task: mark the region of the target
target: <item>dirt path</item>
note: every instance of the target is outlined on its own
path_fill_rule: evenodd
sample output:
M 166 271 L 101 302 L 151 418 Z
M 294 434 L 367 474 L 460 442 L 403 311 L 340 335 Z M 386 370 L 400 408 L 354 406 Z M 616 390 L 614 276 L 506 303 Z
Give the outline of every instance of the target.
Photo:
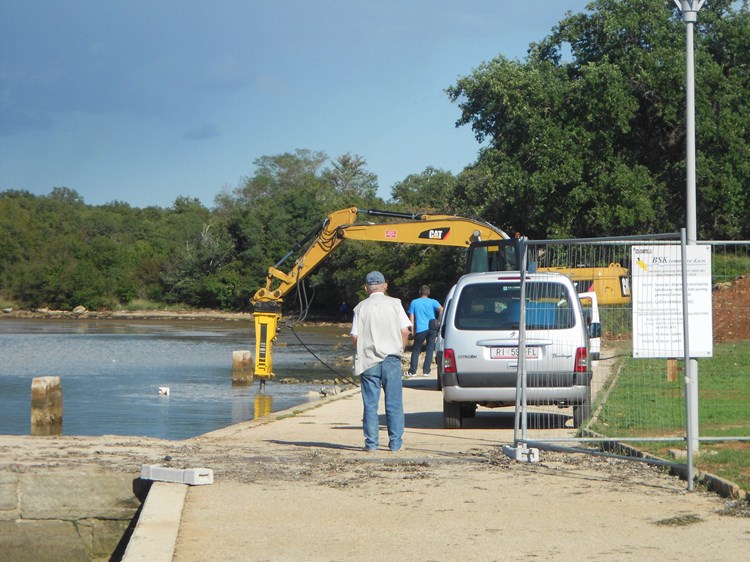
M 721 515 L 726 503 L 704 493 L 687 494 L 681 484 L 644 467 L 547 454 L 540 465 L 522 465 L 494 455 L 474 450 L 472 462 L 440 463 L 410 460 L 343 463 L 334 454 L 311 454 L 304 465 L 306 469 L 291 479 L 268 478 L 245 484 L 221 483 L 211 488 L 191 488 L 183 519 L 175 560 L 506 560 L 529 559 L 556 560 L 741 560 L 750 546 L 750 519 Z M 209 509 L 220 504 L 224 509 Z

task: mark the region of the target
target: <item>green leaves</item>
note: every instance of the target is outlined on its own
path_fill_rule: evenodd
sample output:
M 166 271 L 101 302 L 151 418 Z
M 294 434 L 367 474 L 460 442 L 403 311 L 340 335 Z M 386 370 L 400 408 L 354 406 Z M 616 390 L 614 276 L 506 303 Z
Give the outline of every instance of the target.
M 452 101 L 457 102 L 462 114 L 456 125 L 470 125 L 479 141 L 488 141 L 477 162 L 460 174 L 455 196 L 486 219 L 499 224 L 510 222 L 530 237 L 618 235 L 675 230 L 684 224 L 685 158 L 684 25 L 675 10 L 649 0 L 599 0 L 589 5 L 589 12 L 567 16 L 543 41 L 532 45 L 526 62 L 511 61 L 501 56 L 481 66 L 446 91 Z M 697 40 L 696 75 L 699 164 L 699 223 L 703 237 L 747 237 L 749 223 L 739 217 L 750 215 L 748 161 L 750 119 L 748 69 L 750 26 L 746 7 L 734 12 L 730 2 L 717 2 L 700 14 Z

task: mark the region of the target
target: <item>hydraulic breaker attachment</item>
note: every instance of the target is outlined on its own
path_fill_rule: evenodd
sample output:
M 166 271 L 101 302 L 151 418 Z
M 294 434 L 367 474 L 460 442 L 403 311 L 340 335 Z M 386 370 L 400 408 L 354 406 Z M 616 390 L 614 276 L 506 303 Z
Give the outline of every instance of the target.
M 255 304 L 255 310 L 254 314 L 255 322 L 256 352 L 254 376 L 261 379 L 269 379 L 274 377 L 272 361 L 272 343 L 276 339 L 278 331 L 278 325 L 281 315 L 281 303 L 272 301 L 270 302 L 259 302 Z

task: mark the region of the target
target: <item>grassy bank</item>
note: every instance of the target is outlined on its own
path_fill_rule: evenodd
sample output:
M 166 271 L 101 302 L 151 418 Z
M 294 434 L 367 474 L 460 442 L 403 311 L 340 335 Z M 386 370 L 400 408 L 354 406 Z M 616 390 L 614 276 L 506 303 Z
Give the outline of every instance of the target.
M 665 376 L 665 359 L 636 360 L 631 357 L 624 357 L 611 382 L 611 388 L 591 429 L 599 433 L 613 437 L 674 437 L 676 441 L 663 443 L 640 443 L 635 445 L 641 449 L 666 458 L 670 448 L 684 448 L 685 422 L 684 377 L 681 361 L 679 372 L 673 381 Z M 699 411 L 700 437 L 750 437 L 750 341 L 718 344 L 714 346 L 714 358 L 699 360 Z M 750 491 L 750 441 L 745 441 L 701 442 L 700 453 L 694 462 L 697 469 L 715 474 L 735 482 Z

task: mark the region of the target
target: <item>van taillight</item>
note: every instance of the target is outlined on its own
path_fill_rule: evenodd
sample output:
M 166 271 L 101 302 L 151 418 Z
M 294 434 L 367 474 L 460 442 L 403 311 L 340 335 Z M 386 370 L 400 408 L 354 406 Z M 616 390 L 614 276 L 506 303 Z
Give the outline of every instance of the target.
M 574 372 L 587 372 L 588 370 L 587 351 L 586 347 L 579 347 L 576 351 L 575 361 Z
M 456 367 L 454 351 L 451 349 L 445 349 L 443 355 L 443 372 L 448 373 L 456 373 Z

